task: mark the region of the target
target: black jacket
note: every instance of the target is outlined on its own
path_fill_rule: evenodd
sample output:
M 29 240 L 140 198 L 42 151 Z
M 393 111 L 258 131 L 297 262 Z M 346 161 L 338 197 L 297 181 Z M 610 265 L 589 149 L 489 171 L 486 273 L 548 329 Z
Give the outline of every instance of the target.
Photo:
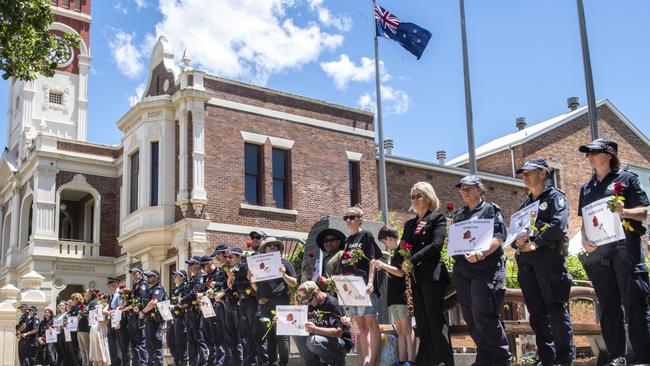
M 416 284 L 421 281 L 445 282 L 449 284 L 449 276 L 446 267 L 441 258 L 441 252 L 443 247 L 446 234 L 446 219 L 444 215 L 438 212 L 432 212 L 428 211 L 425 215 L 422 220 L 418 220 L 417 216 L 405 223 L 402 240 L 413 246 L 411 258 L 410 259 L 415 268 L 415 279 Z

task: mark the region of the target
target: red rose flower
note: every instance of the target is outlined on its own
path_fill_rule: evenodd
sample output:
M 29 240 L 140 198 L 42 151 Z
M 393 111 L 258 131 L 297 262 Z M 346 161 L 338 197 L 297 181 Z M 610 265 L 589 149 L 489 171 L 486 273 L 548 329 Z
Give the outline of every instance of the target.
M 307 252 L 307 256 L 311 258 L 315 257 L 314 256 L 314 253 L 312 251 L 308 251 L 310 252 Z
M 447 211 L 451 211 L 455 208 L 454 207 L 453 203 L 449 202 L 446 207 L 447 209 Z
M 346 259 L 350 259 L 352 258 L 351 254 L 347 251 L 344 251 L 344 253 L 342 255 L 343 258 Z
M 623 185 L 621 182 L 616 182 L 613 188 L 616 195 L 620 195 L 623 191 L 625 187 Z
M 597 217 L 595 216 L 594 216 L 592 221 L 592 225 L 595 227 L 598 227 L 599 226 L 599 222 Z
M 402 249 L 406 250 L 410 250 L 412 249 L 412 245 L 406 242 L 403 242 L 401 245 Z
M 253 245 L 252 241 L 248 241 L 247 243 L 246 241 L 246 247 L 250 249 L 251 247 L 252 249 Z
M 322 277 L 319 277 L 317 281 L 318 285 L 323 286 L 325 285 L 325 278 L 321 276 Z

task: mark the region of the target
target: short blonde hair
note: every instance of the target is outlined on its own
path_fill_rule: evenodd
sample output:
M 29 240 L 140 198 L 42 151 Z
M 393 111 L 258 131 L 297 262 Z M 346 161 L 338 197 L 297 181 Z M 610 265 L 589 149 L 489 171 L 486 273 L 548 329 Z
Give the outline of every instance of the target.
M 414 195 L 416 191 L 422 192 L 429 200 L 429 209 L 433 212 L 437 211 L 440 206 L 440 201 L 436 194 L 434 189 L 430 183 L 426 182 L 416 182 L 411 189 L 410 194 Z M 411 205 L 408 211 L 414 211 L 411 199 Z
M 80 293 L 74 293 L 70 295 L 70 300 L 75 300 L 79 303 L 83 303 L 84 302 L 83 295 Z
M 347 209 L 345 212 L 352 212 L 362 217 L 364 216 L 364 212 L 361 207 L 362 206 L 356 205 Z

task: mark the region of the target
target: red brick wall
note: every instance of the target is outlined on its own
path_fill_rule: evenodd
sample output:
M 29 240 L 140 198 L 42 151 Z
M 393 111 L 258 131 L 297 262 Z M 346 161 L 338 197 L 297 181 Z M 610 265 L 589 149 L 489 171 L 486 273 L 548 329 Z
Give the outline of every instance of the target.
M 462 176 L 446 173 L 437 172 L 425 169 L 403 165 L 391 162 L 387 162 L 386 166 L 388 183 L 388 200 L 389 210 L 392 214 L 391 221 L 403 225 L 404 221 L 411 218 L 413 214 L 407 212 L 410 205 L 410 190 L 413 184 L 421 181 L 430 182 L 441 202 L 440 212 L 446 212 L 446 206 L 448 202 L 453 203 L 455 208 L 461 207 L 463 202 L 455 186 Z M 525 188 L 487 181 L 483 181 L 488 190 L 485 195 L 485 199 L 493 202 L 501 207 L 503 216 L 508 220 L 509 216 L 516 211 L 520 204 L 524 199 L 526 192 Z
M 117 240 L 119 216 L 119 186 L 116 178 L 97 176 L 95 175 L 83 174 L 88 184 L 98 191 L 101 197 L 101 202 L 100 213 L 101 211 L 100 255 L 105 256 L 119 256 L 120 250 Z M 56 179 L 56 185 L 57 189 L 61 186 L 70 182 L 77 173 L 65 171 L 58 171 Z
M 57 140 L 57 149 L 60 150 L 75 152 L 89 154 L 102 156 L 116 158 L 118 157 L 118 152 L 121 152 L 121 149 L 117 150 L 119 149 L 109 147 L 92 145 L 81 143 L 76 143 L 72 141 L 65 141 Z

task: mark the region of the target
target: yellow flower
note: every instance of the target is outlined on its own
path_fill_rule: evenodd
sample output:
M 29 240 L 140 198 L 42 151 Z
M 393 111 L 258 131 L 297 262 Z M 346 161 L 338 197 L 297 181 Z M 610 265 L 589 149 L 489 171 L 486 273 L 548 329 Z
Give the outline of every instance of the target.
M 250 295 L 251 294 L 251 290 L 250 289 L 246 289 L 245 291 L 246 295 Z

